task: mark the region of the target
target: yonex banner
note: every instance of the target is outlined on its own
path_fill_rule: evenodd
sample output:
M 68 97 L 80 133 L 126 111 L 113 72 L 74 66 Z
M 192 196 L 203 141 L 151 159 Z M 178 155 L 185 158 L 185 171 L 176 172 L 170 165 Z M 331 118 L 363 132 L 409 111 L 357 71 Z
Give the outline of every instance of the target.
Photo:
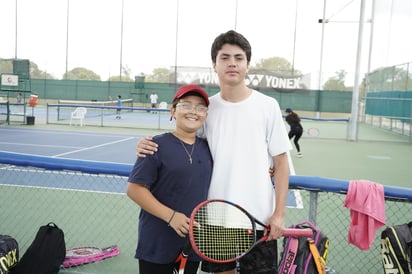
M 303 75 L 295 77 L 286 77 L 278 76 L 268 73 L 251 73 L 246 76 L 246 84 L 250 87 L 269 88 L 292 89 L 308 89 L 310 86 L 310 77 L 307 75 Z M 212 85 L 218 85 L 218 78 L 216 74 L 213 70 L 208 68 L 190 67 L 178 67 L 176 71 L 177 73 L 177 83 L 182 84 L 189 84 Z

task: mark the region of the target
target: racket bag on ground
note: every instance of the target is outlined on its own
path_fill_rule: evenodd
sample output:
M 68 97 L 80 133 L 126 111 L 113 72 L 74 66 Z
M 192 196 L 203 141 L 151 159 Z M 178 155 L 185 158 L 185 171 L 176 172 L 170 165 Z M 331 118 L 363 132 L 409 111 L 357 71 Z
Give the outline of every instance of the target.
M 384 229 L 381 234 L 381 258 L 383 266 L 385 273 L 412 274 L 412 222 L 411 222 L 400 225 L 390 226 Z
M 328 253 L 329 243 L 328 237 L 309 221 L 305 221 L 298 224 L 292 225 L 288 228 L 311 228 L 313 232 L 312 238 L 302 237 L 285 237 L 282 244 L 281 257 L 278 269 L 278 273 L 287 274 L 311 274 L 326 273 L 326 261 Z
M 111 245 L 113 246 L 106 247 L 102 249 L 95 247 L 83 247 L 73 248 L 66 250 L 66 257 L 62 264 L 63 268 L 73 267 L 85 264 L 97 262 L 119 255 L 120 253 L 119 247 L 116 245 Z
M 19 249 L 17 241 L 13 237 L 6 235 L 0 235 L 0 272 L 1 274 L 5 274 L 9 273 L 9 270 L 13 268 L 17 263 L 19 259 Z
M 64 233 L 55 223 L 50 223 L 40 227 L 32 243 L 23 255 L 20 260 L 10 273 L 15 274 L 57 274 L 65 258 L 66 252 L 66 247 L 64 237 Z

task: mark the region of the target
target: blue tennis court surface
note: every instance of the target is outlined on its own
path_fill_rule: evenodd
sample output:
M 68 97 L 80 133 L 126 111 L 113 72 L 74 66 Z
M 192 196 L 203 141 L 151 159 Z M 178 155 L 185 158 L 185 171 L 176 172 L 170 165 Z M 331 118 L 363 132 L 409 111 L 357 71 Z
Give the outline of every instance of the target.
M 142 136 L 126 134 L 96 133 L 92 132 L 61 131 L 59 130 L 43 130 L 19 128 L 6 128 L 0 127 L 0 150 L 2 151 L 31 154 L 44 156 L 107 162 L 133 164 L 136 158 L 135 153 L 135 147 L 137 142 Z
M 4 128 L 0 127 L 0 151 L 12 152 L 50 157 L 91 161 L 117 163 L 130 165 L 130 170 L 136 159 L 135 148 L 138 140 L 144 136 L 125 134 L 102 133 L 70 131 L 29 129 L 19 128 Z M 102 181 L 96 176 L 94 180 L 90 180 L 90 176 L 85 176 L 80 173 L 72 173 L 76 180 L 72 183 L 59 184 L 59 180 L 53 178 L 53 173 L 36 172 L 36 170 L 20 169 L 17 167 L 11 170 L 3 170 L 3 172 L 30 172 L 30 176 L 31 180 L 15 180 L 11 184 L 15 185 L 36 187 L 57 188 L 88 191 L 119 193 L 124 193 L 127 185 L 127 177 L 122 184 L 113 185 L 108 181 Z M 291 190 L 288 197 L 287 205 L 291 207 L 302 207 L 299 191 Z

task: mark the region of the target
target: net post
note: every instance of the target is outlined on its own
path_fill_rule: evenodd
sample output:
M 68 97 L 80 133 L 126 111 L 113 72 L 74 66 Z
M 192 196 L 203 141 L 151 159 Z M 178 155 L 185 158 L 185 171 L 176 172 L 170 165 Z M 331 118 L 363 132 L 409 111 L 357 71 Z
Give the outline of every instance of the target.
M 9 100 L 7 100 L 6 105 L 6 120 L 8 125 L 10 125 L 10 104 Z

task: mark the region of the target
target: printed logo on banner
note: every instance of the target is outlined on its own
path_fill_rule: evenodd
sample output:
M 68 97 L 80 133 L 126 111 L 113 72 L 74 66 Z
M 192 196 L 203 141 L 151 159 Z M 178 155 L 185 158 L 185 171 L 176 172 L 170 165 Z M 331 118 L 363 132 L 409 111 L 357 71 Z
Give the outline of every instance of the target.
M 2 74 L 1 79 L 1 85 L 6 86 L 18 86 L 18 75 L 4 74 Z

